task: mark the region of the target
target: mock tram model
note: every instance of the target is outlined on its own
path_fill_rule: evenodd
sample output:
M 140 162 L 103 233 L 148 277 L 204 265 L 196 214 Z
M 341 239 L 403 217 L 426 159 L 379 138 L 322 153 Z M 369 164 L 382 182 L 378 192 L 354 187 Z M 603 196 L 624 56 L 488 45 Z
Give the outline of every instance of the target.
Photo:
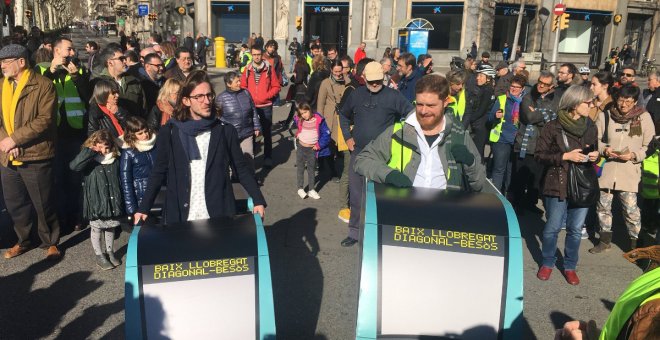
M 126 339 L 241 339 L 274 340 L 276 335 L 269 255 L 264 229 L 260 216 L 251 214 L 252 202 L 240 185 L 234 184 L 238 214 L 234 217 L 227 217 L 158 226 L 136 226 L 130 236 L 126 262 L 125 288 Z
M 488 188 L 492 193 L 471 193 L 419 188 L 399 188 L 368 182 L 363 207 L 364 228 L 362 241 L 356 340 L 385 339 L 517 339 L 522 338 L 523 284 L 522 240 L 516 215 L 507 200 L 493 188 Z

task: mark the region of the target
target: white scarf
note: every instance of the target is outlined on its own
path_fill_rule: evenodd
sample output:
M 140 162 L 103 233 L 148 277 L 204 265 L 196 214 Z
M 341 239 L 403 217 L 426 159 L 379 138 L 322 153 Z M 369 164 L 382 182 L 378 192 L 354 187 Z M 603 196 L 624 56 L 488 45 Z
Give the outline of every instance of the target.
M 148 140 L 143 141 L 137 140 L 135 143 L 135 148 L 140 152 L 144 152 L 149 151 L 153 148 L 155 144 L 156 136 L 153 132 L 150 139 Z
M 105 155 L 101 155 L 99 154 L 94 157 L 97 162 L 104 165 L 108 165 L 113 163 L 115 161 L 116 157 L 115 157 L 113 152 L 111 152 Z

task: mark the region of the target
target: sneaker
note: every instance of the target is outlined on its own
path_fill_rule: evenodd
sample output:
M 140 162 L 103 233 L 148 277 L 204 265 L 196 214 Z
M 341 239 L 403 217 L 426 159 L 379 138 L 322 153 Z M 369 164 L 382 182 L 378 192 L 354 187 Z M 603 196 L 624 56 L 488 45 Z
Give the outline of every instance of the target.
M 581 239 L 584 240 L 589 239 L 589 235 L 586 228 L 582 228 L 581 235 Z
M 340 210 L 338 214 L 338 218 L 342 221 L 346 223 L 349 223 L 350 215 L 350 209 L 348 208 L 344 208 Z
M 297 192 L 301 199 L 305 199 L 307 197 L 307 193 L 301 188 L 300 190 L 299 188 Z
M 319 194 L 314 190 L 311 190 L 307 193 L 310 198 L 317 200 L 321 198 Z
M 114 268 L 114 265 L 107 259 L 105 254 L 100 254 L 102 255 L 96 255 L 96 264 L 103 270 L 110 270 Z
M 16 245 L 9 249 L 4 253 L 4 258 L 6 259 L 10 259 L 18 256 L 21 255 L 29 250 L 29 248 L 27 247 L 23 247 L 18 244 L 16 244 Z

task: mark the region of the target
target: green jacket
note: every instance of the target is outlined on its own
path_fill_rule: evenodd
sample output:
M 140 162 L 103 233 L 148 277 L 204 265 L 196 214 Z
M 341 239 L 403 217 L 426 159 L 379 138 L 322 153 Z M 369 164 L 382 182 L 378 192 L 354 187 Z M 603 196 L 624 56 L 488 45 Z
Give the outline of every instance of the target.
M 455 118 L 445 114 L 445 130 L 437 148 L 444 171 L 447 177 L 464 175 L 471 190 L 479 192 L 483 190 L 486 180 L 486 173 L 485 168 L 480 161 L 480 157 L 476 147 L 470 136 L 461 125 L 453 122 Z M 394 169 L 387 165 L 392 157 L 392 139 L 400 137 L 400 131 L 393 135 L 394 125 L 386 130 L 364 148 L 357 156 L 355 163 L 355 171 L 360 174 L 376 182 L 384 183 L 387 175 Z M 417 132 L 413 126 L 406 122 L 403 127 L 403 145 L 413 151 L 410 160 L 405 166 L 403 172 L 413 183 L 421 162 L 421 155 L 419 151 Z M 453 141 L 461 141 L 475 157 L 474 163 L 470 167 L 457 162 L 458 171 L 450 171 L 450 163 L 455 162 L 450 150 L 451 145 Z M 447 178 L 447 184 L 451 183 L 450 178 Z M 409 114 L 415 116 L 415 110 Z M 459 134 L 459 136 L 452 136 L 452 134 Z
M 98 163 L 95 159 L 97 153 L 86 147 L 84 147 L 78 155 L 69 165 L 71 169 L 82 173 L 83 177 L 82 185 L 83 187 L 83 217 L 89 220 L 106 219 L 115 218 L 123 215 L 123 196 L 119 182 L 119 171 L 120 161 L 118 157 L 111 164 L 105 165 Z
M 146 111 L 146 100 L 142 85 L 139 79 L 129 74 L 124 74 L 121 79 L 119 98 L 119 106 L 127 110 L 132 115 L 136 115 L 142 117 L 146 117 L 148 113 Z M 97 79 L 104 77 L 114 81 L 114 79 L 108 72 L 107 68 L 104 68 L 100 76 L 92 80 L 92 88 L 94 87 Z

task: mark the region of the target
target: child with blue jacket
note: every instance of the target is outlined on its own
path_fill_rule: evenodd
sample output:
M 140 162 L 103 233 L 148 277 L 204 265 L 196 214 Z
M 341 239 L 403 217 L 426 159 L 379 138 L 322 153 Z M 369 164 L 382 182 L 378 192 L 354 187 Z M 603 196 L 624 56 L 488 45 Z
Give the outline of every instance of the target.
M 296 156 L 298 195 L 303 199 L 308 196 L 313 199 L 321 199 L 315 188 L 316 183 L 315 178 L 316 160 L 320 157 L 331 157 L 329 146 L 331 138 L 331 133 L 323 117 L 318 113 L 313 113 L 310 105 L 304 101 L 297 104 L 297 114 L 294 118 L 297 127 L 296 140 Z M 304 175 L 306 165 L 308 176 L 308 187 L 309 191 L 304 191 Z

